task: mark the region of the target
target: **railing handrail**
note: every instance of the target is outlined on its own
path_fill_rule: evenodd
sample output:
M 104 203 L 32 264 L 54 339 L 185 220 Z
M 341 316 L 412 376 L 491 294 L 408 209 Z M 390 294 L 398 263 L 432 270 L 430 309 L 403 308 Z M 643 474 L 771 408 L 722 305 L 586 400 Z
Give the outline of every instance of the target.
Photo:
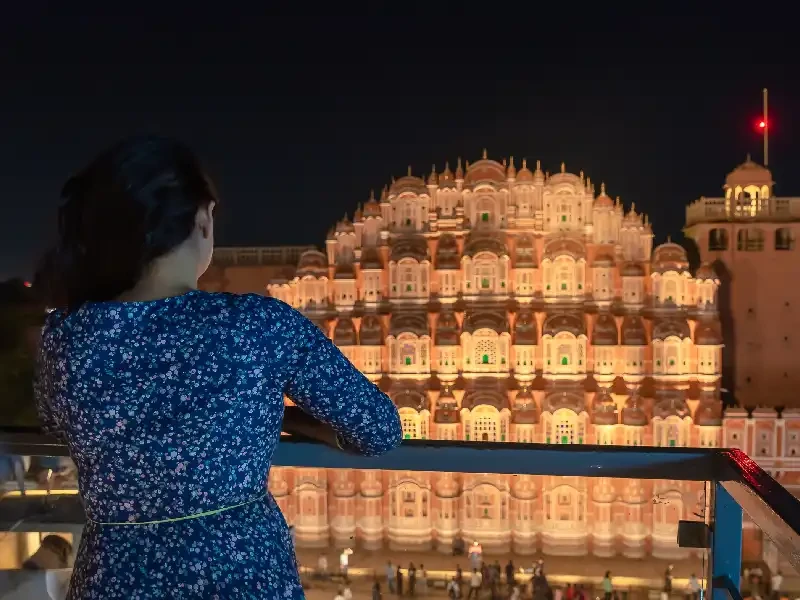
M 343 452 L 320 443 L 282 438 L 273 457 L 273 465 L 313 468 L 342 468 L 442 472 L 494 473 L 504 474 L 572 476 L 719 482 L 758 526 L 783 549 L 793 555 L 789 559 L 800 566 L 800 501 L 765 472 L 755 461 L 739 450 L 733 449 L 609 446 L 447 441 L 429 440 L 407 440 L 398 448 L 380 457 L 365 457 Z M 0 455 L 68 456 L 68 449 L 62 442 L 33 428 L 0 428 Z
M 513 474 L 524 475 L 549 475 L 701 481 L 736 479 L 735 473 L 730 468 L 724 449 L 642 447 L 574 444 L 563 445 L 499 442 L 476 442 L 425 440 L 405 440 L 398 449 L 379 457 L 365 457 L 340 451 L 312 441 L 297 441 L 289 437 L 281 440 L 273 459 L 273 465 L 315 468 L 340 468 Z M 0 454 L 44 456 L 69 456 L 68 450 L 62 442 L 33 428 L 0 429 Z M 520 461 L 521 451 L 532 459 Z

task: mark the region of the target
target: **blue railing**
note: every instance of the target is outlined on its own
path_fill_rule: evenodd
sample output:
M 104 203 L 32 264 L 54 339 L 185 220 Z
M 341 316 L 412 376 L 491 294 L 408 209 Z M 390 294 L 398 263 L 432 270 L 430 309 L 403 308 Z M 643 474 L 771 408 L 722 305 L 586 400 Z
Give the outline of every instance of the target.
M 431 441 L 406 441 L 399 448 L 384 456 L 367 458 L 346 453 L 318 443 L 284 437 L 278 447 L 272 464 L 280 466 L 369 469 L 416 471 L 485 473 L 706 481 L 711 483 L 711 514 L 706 517 L 710 539 L 713 600 L 738 599 L 738 586 L 741 570 L 742 526 L 743 511 L 776 545 L 784 557 L 800 572 L 800 501 L 780 485 L 745 454 L 738 450 L 683 448 L 634 447 Z M 68 456 L 67 448 L 56 440 L 32 431 L 0 432 L 0 455 Z M 54 510 L 48 518 L 82 522 L 82 510 L 76 497 L 73 502 L 61 503 L 60 514 Z

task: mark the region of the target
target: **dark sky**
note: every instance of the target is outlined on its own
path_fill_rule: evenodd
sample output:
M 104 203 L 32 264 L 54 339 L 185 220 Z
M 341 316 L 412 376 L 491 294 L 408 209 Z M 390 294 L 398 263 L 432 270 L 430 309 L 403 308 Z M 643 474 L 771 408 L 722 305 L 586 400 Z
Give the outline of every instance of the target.
M 761 88 L 770 88 L 771 164 L 780 195 L 800 195 L 800 87 L 798 46 L 791 19 L 737 11 L 712 17 L 617 14 L 591 15 L 565 4 L 554 14 L 526 13 L 512 3 L 461 4 L 442 15 L 429 8 L 404 16 L 320 16 L 311 4 L 297 4 L 309 14 L 291 18 L 236 12 L 252 4 L 216 3 L 214 13 L 165 0 L 157 12 L 139 2 L 125 14 L 101 14 L 82 3 L 80 17 L 52 4 L 28 0 L 0 18 L 0 277 L 29 274 L 40 250 L 51 241 L 61 183 L 102 148 L 128 133 L 157 132 L 182 138 L 200 153 L 221 189 L 220 244 L 322 244 L 328 226 L 410 165 L 417 174 L 460 156 L 475 161 L 486 146 L 491 157 L 541 158 L 544 168 L 555 172 L 563 159 L 568 169 L 607 183 L 609 194 L 650 213 L 658 240 L 680 233 L 686 204 L 698 196 L 719 194 L 725 175 L 750 152 L 761 161 L 761 138 L 754 126 L 761 110 Z

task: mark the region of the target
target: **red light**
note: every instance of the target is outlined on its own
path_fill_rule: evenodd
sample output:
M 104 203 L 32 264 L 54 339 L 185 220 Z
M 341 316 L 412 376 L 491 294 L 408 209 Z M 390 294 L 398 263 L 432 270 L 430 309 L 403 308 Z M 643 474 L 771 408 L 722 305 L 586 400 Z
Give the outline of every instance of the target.
M 27 288 L 31 288 L 32 287 L 32 283 L 29 281 L 25 281 L 23 285 Z
M 763 121 L 760 121 L 758 125 L 760 129 L 765 129 L 767 125 L 766 121 L 762 120 Z

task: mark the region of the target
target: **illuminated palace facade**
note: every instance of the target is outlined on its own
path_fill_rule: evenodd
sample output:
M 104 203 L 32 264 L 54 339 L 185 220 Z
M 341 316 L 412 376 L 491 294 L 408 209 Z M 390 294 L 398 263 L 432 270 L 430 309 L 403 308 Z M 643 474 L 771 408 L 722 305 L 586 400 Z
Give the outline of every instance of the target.
M 422 177 L 405 175 L 334 226 L 327 238 L 326 252 L 310 251 L 301 256 L 293 279 L 269 283 L 267 292 L 302 311 L 318 325 L 365 375 L 381 387 L 398 405 L 406 438 L 527 443 L 718 447 L 723 442 L 719 383 L 722 344 L 716 303 L 719 280 L 706 264 L 691 274 L 684 248 L 671 242 L 655 248 L 648 218 L 612 199 L 601 184 L 599 196 L 584 173 L 544 173 L 539 165 L 491 160 L 484 153 L 482 160 Z M 451 473 L 394 472 L 273 468 L 270 488 L 295 529 L 299 546 L 347 545 L 354 536 L 363 547 L 433 548 L 448 551 L 455 536 L 480 541 L 485 549 L 529 554 L 684 557 L 690 552 L 676 547 L 677 521 L 703 509 L 703 485 L 686 482 Z

